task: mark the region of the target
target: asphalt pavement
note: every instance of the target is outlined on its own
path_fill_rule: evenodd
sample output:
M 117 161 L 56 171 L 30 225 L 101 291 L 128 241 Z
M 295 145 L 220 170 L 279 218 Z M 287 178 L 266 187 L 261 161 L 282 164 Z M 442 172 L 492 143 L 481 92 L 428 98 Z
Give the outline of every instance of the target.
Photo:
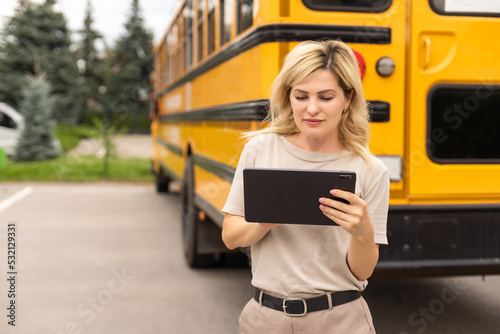
M 0 302 L 0 333 L 45 334 L 75 333 L 124 334 L 167 333 L 236 333 L 239 312 L 251 295 L 249 268 L 220 268 L 204 270 L 192 270 L 185 265 L 182 254 L 178 195 L 156 195 L 153 185 L 138 185 L 107 183 L 85 184 L 14 184 L 0 185 L 0 256 L 1 260 Z M 15 245 L 14 264 L 10 269 L 7 265 L 9 237 Z

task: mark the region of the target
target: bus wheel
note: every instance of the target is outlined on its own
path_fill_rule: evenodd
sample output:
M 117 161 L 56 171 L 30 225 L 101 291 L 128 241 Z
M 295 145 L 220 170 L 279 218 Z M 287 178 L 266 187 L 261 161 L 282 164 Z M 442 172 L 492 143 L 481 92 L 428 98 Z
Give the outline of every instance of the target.
M 214 254 L 200 254 L 198 249 L 200 234 L 200 227 L 199 210 L 195 207 L 194 198 L 194 175 L 192 158 L 188 156 L 184 175 L 183 188 L 181 196 L 182 200 L 182 223 L 183 241 L 184 253 L 187 264 L 191 267 L 207 267 L 215 264 L 215 258 Z

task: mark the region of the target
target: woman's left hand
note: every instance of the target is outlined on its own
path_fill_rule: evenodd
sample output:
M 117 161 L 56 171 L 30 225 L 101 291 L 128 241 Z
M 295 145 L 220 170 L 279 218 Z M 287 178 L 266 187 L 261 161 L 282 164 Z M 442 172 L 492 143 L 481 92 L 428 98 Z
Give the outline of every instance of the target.
M 347 200 L 350 204 L 346 204 L 337 200 L 326 198 L 320 198 L 320 208 L 325 215 L 339 225 L 351 235 L 350 245 L 347 256 L 347 261 L 349 268 L 354 276 L 361 281 L 365 280 L 371 276 L 378 260 L 378 245 L 374 241 L 374 230 L 365 201 L 354 194 L 349 192 L 338 190 L 332 190 L 331 194 L 337 197 Z
M 325 215 L 343 228 L 355 238 L 359 241 L 366 242 L 373 242 L 374 236 L 374 232 L 365 201 L 360 198 L 356 195 L 350 192 L 335 189 L 330 192 L 333 196 L 347 200 L 351 204 L 347 204 L 337 200 L 323 197 L 318 200 L 321 203 L 320 208 Z

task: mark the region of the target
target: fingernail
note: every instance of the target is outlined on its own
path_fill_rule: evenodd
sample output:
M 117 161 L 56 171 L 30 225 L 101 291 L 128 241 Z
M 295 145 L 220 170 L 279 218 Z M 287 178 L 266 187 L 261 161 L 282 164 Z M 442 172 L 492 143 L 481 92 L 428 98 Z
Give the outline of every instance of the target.
M 337 191 L 336 190 L 332 190 L 329 192 L 333 195 L 336 195 L 337 193 Z
M 324 203 L 325 203 L 325 199 L 324 198 L 320 198 L 319 201 L 319 202 Z
M 320 205 L 319 207 L 322 211 L 326 208 L 325 207 L 324 205 Z

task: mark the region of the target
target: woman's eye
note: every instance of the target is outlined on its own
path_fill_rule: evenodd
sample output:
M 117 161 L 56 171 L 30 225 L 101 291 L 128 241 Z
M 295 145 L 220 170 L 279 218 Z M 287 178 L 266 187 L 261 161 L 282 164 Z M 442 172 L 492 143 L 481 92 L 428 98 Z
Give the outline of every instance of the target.
M 321 97 L 321 100 L 326 101 L 330 101 L 334 98 L 332 97 Z
M 295 99 L 301 101 L 302 100 L 306 100 L 307 98 L 308 97 L 300 96 L 296 96 Z

